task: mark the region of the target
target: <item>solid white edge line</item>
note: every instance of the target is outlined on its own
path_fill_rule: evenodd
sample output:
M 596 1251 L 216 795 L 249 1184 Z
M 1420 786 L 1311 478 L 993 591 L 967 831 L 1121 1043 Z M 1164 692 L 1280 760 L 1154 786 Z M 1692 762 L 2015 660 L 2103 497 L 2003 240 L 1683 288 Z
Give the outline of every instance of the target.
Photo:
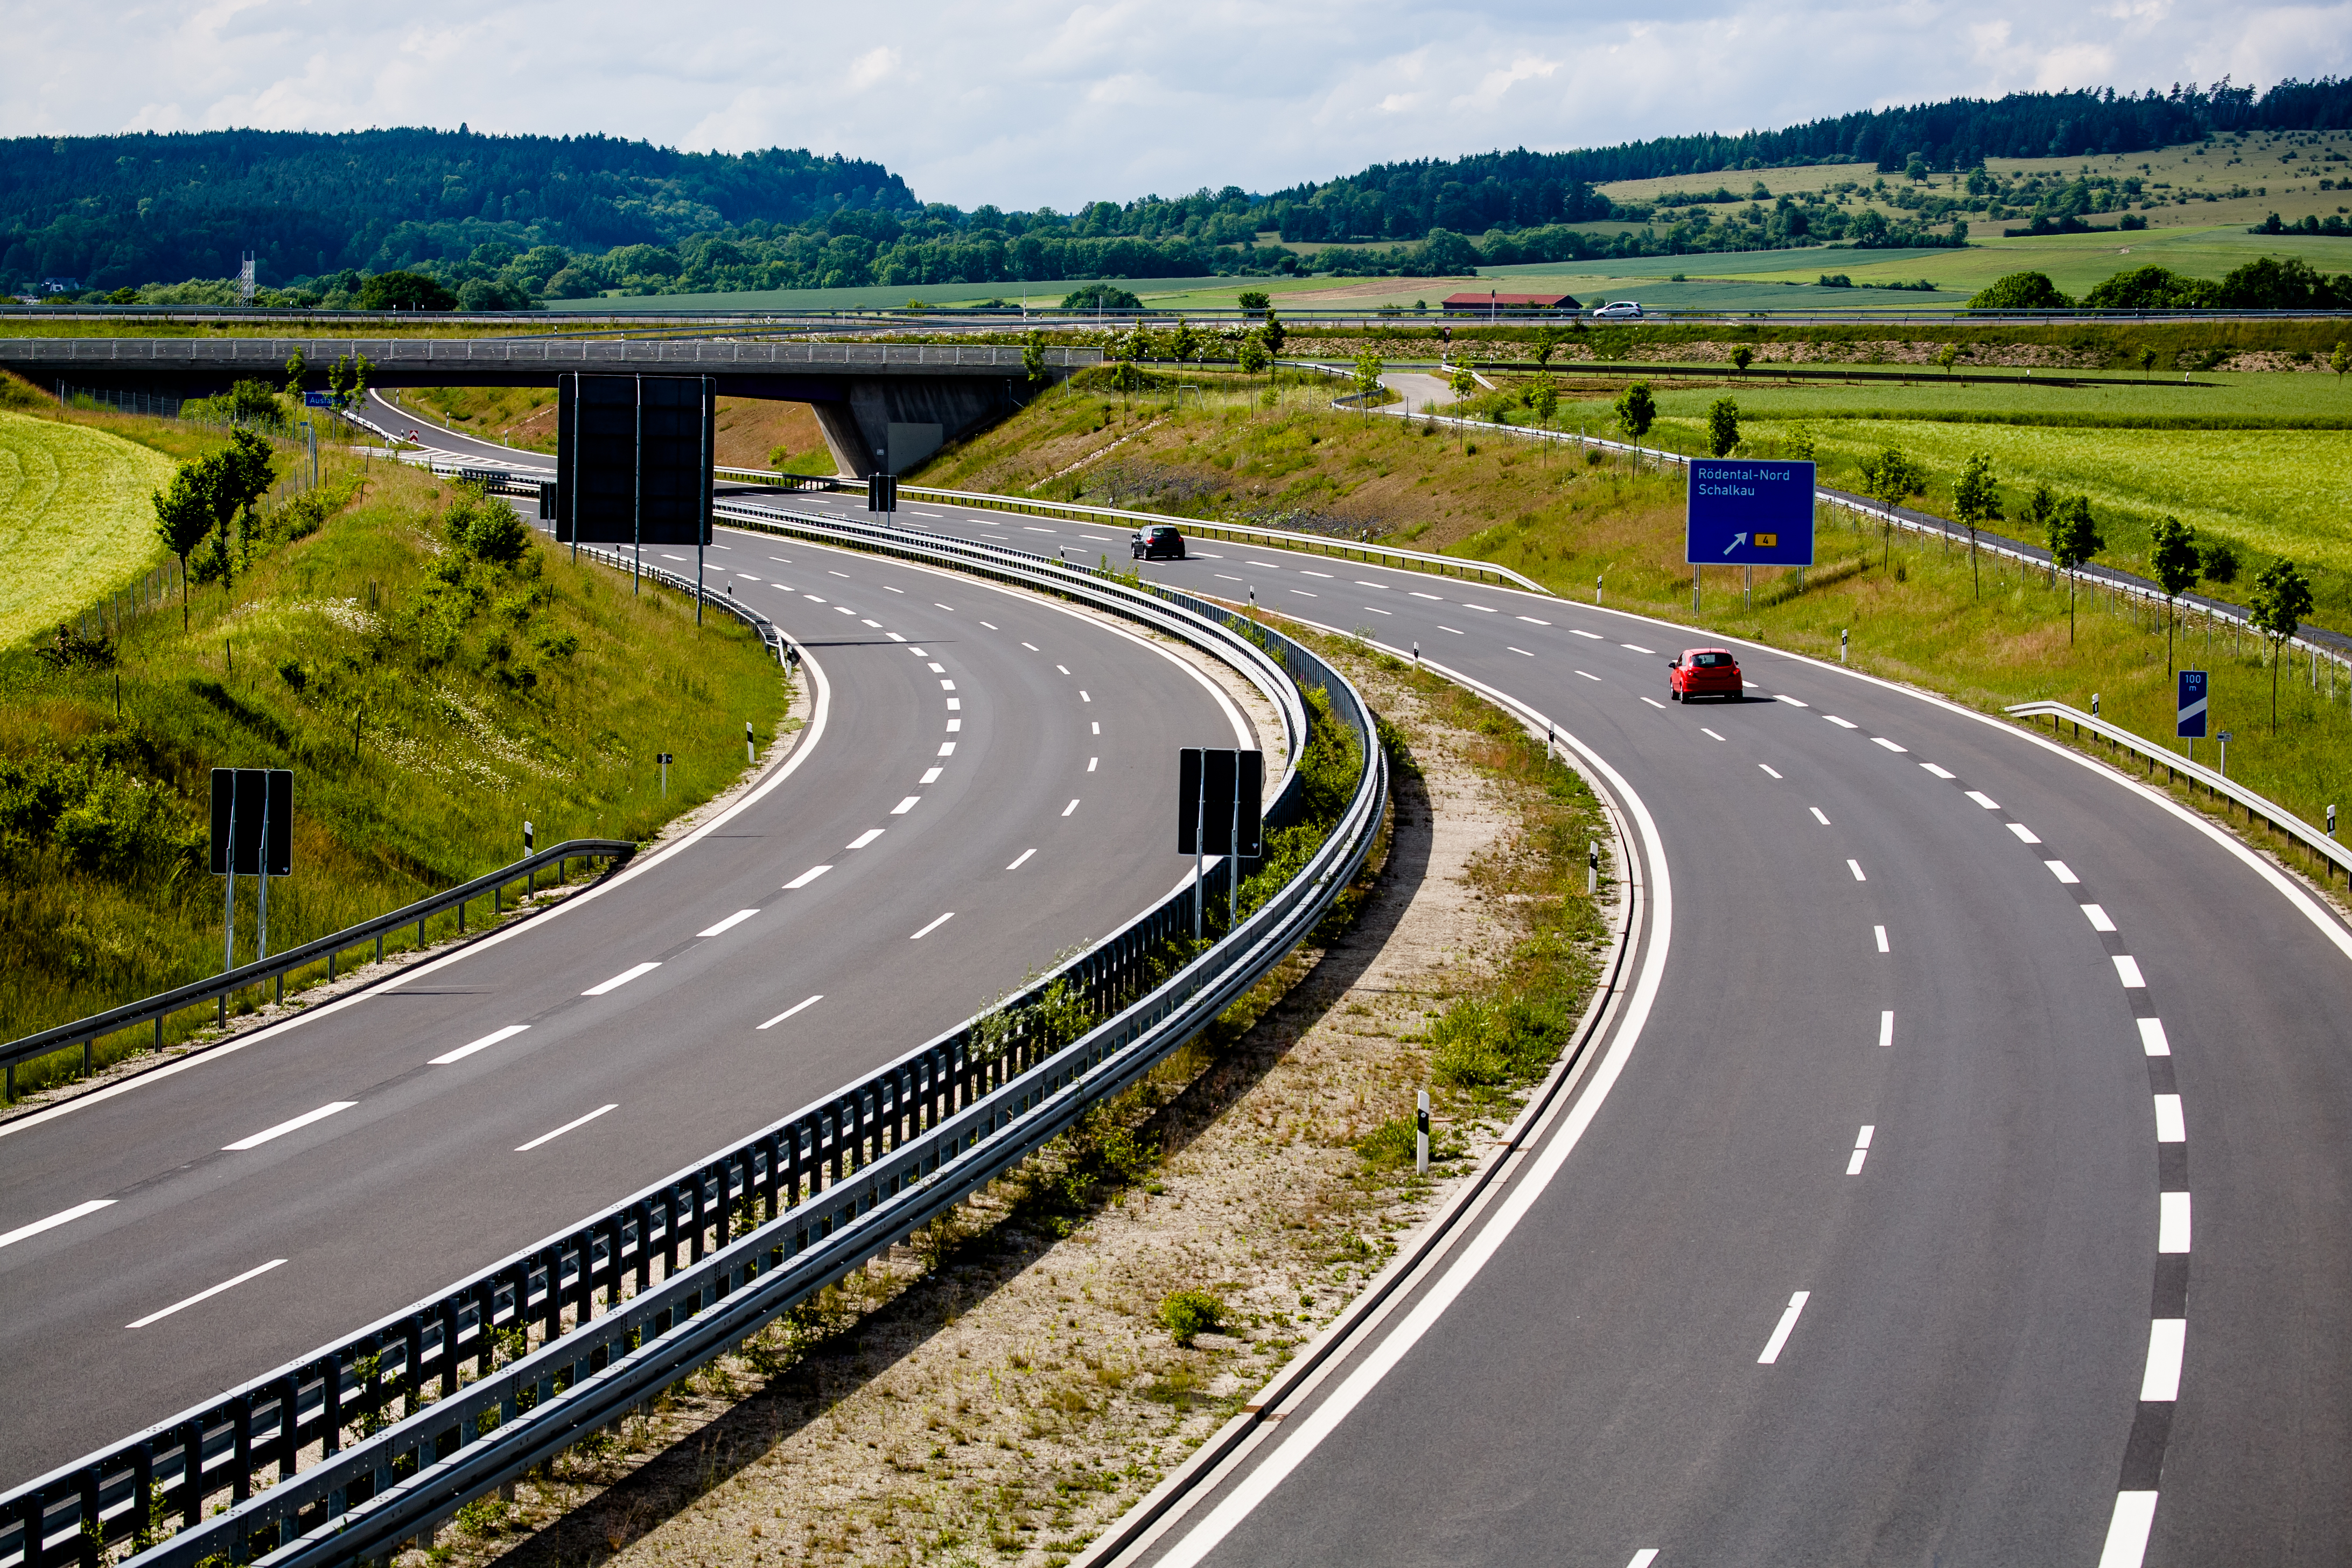
M 2156 1491 L 2119 1491 L 2097 1568 L 2141 1568 L 2159 1494 Z
M 758 1030 L 765 1030 L 785 1020 L 823 999 L 823 993 L 808 997 L 756 1026 Z
M 617 1107 L 617 1102 L 606 1104 L 593 1111 L 550 1131 L 516 1148 L 514 1152 L 530 1152 L 568 1132 L 593 1121 Z
M 272 1260 L 126 1325 L 129 1330 L 142 1329 L 268 1272 L 284 1264 L 288 1260 L 282 1258 Z
M 1605 778 L 1615 791 L 1640 839 L 1651 895 L 1650 926 L 1640 970 L 1609 1046 L 1578 1098 L 1486 1222 L 1467 1240 L 1404 1319 L 1370 1348 L 1348 1378 L 1294 1428 L 1285 1424 L 1276 1445 L 1199 1524 L 1192 1527 L 1160 1562 L 1161 1568 L 1192 1568 L 1319 1446 L 1438 1321 L 1541 1197 L 1601 1110 L 1627 1064 L 1660 993 L 1672 935 L 1673 889 L 1662 837 L 1646 804 L 1615 768 L 1573 733 L 1557 729 L 1558 736 Z M 1433 663 L 1432 668 L 1535 722 L 1548 722 L 1547 716 L 1510 695 L 1457 671 Z
M 649 961 L 639 963 L 582 993 L 583 996 L 599 996 L 606 994 L 661 966 L 659 961 Z
M 777 789 L 813 754 L 828 724 L 832 687 L 814 656 L 803 647 L 802 668 L 808 672 L 814 694 L 813 710 L 801 740 L 785 762 L 737 802 L 673 844 L 653 852 L 638 854 L 620 871 L 545 910 L 543 913 L 491 932 L 439 957 L 417 963 L 384 979 L 224 1043 L 89 1092 L 46 1110 L 0 1124 L 1 1140 L 191 1069 L 226 1059 L 252 1046 L 408 984 L 446 966 L 530 932 L 534 932 L 692 847 Z M 1198 678 L 1216 689 L 1204 674 Z
M 1759 1364 L 1775 1364 L 1799 1320 L 1810 1296 L 1808 1291 L 1794 1292 L 1758 1360 Z
M 0 1248 L 64 1225 L 114 1204 L 117 1200 L 103 1199 L 89 1201 L 0 1235 Z
M 709 938 L 719 935 L 735 926 L 761 912 L 760 909 L 742 909 L 698 933 L 698 938 Z
M 350 1101 L 333 1101 L 222 1147 L 224 1152 L 242 1152 L 250 1150 L 350 1108 L 358 1103 Z
M 449 1065 L 484 1049 L 527 1031 L 530 1025 L 510 1025 L 467 1043 L 440 1056 L 429 1059 L 427 1065 Z

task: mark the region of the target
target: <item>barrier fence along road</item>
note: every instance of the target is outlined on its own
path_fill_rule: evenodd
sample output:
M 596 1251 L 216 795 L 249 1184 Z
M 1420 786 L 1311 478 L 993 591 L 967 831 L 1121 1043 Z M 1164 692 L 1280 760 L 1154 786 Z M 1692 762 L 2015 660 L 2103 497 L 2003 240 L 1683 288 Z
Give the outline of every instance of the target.
M 283 1001 L 283 976 L 323 961 L 331 980 L 338 956 L 372 941 L 380 960 L 385 935 L 415 924 L 421 949 L 425 921 L 452 910 L 457 910 L 459 931 L 464 931 L 465 905 L 485 897 L 498 908 L 507 885 L 530 879 L 539 868 L 573 859 L 605 859 L 618 866 L 635 854 L 637 846 L 632 841 L 575 838 L 540 851 L 484 876 L 320 939 L 215 976 L 66 1025 L 58 1026 L 0 1046 L 0 1062 L 5 1062 L 6 1102 L 14 1101 L 17 1066 L 80 1045 L 84 1075 L 91 1070 L 96 1040 L 152 1023 L 156 1048 L 162 1049 L 163 1023 L 172 1014 L 209 1002 L 217 1004 L 220 1023 L 226 1025 L 227 999 L 252 986 L 276 980 L 278 1000 Z
M 142 1568 L 195 1568 L 205 1562 L 322 1564 L 375 1558 L 630 1411 L 819 1289 L 940 1216 L 1136 1079 L 1238 999 L 1308 933 L 1364 863 L 1385 812 L 1386 768 L 1369 710 L 1347 679 L 1305 647 L 1210 602 L 1128 587 L 1013 552 L 941 544 L 911 534 L 768 514 L 742 521 L 1024 583 L 1192 640 L 1254 670 L 1274 657 L 1327 694 L 1361 763 L 1348 807 L 1309 862 L 1240 926 L 1162 980 L 1158 972 L 1192 926 L 1190 884 L 1003 1005 L 1001 1035 L 971 1019 L 863 1079 L 432 1298 L 0 1498 L 0 1568 L 87 1568 L 110 1543 L 132 1542 Z M 1074 982 L 1102 1022 L 1066 1044 L 1033 1033 L 1029 1008 L 1058 980 Z M 1305 706 L 1293 692 L 1285 715 L 1294 759 L 1305 742 Z M 1297 797 L 1294 766 L 1267 819 Z M 1204 890 L 1213 911 L 1225 884 L 1214 875 Z M 277 1479 L 257 1491 L 254 1472 L 272 1468 Z

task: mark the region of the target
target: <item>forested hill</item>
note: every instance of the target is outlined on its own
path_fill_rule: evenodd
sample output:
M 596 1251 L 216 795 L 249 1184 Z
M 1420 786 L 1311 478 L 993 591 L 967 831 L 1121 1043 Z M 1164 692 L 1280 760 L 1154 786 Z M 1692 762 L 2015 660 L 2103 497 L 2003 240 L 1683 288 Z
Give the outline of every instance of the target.
M 1618 181 L 1769 167 L 1870 162 L 1883 171 L 1903 170 L 1916 157 L 1928 171 L 1969 170 L 1986 160 L 2137 152 L 2194 142 L 2214 132 L 2253 130 L 2323 130 L 2352 127 L 2352 80 L 2283 81 L 2265 92 L 2233 86 L 2222 83 L 2119 95 L 2112 89 L 2012 94 L 1996 100 L 1969 99 L 1847 114 L 1783 130 L 1671 137 L 1553 153 L 1516 152 L 1375 165 L 1353 175 L 1287 188 L 1266 198 L 1287 240 L 1362 237 L 1418 238 L 1433 226 L 1475 235 L 1496 226 L 1590 221 L 1612 216 L 1611 204 L 1589 187 Z
M 2139 152 L 2229 132 L 2352 127 L 2352 79 L 2273 86 L 2028 93 L 1859 112 L 1777 131 L 1674 137 L 1564 153 L 1517 151 L 1376 165 L 1349 176 L 1259 196 L 1235 186 L 1025 213 L 919 203 L 899 176 L 871 162 L 777 149 L 740 155 L 692 153 L 597 136 L 562 139 L 407 129 L 332 134 L 252 131 L 0 141 L 0 291 L 22 292 L 50 279 L 75 291 L 137 289 L 150 302 L 231 302 L 241 252 L 256 251 L 260 283 L 285 291 L 267 303 L 352 303 L 363 294 L 362 275 L 411 269 L 434 278 L 469 308 L 519 307 L 547 298 L 884 285 L 959 284 L 1318 269 L 1451 275 L 1486 265 L 1843 242 L 1862 248 L 1965 244 L 1969 216 L 1989 212 L 1992 195 L 1927 195 L 1926 174 L 1974 168 L 1985 159 Z M 1614 202 L 1594 188 L 1619 180 L 1858 161 L 1915 173 L 1892 215 L 1751 210 L 1717 222 L 1671 199 Z M 1292 245 L 1387 240 L 1389 247 L 1305 254 L 1255 243 L 1270 228 Z M 1622 226 L 1612 235 L 1575 228 L 1604 219 Z
M 758 225 L 793 226 L 845 206 L 889 211 L 916 205 L 902 179 L 876 163 L 776 149 L 743 155 L 691 153 L 606 137 L 485 136 L 459 130 L 394 129 L 333 134 L 252 131 L 0 140 L 0 272 L 14 281 L 66 276 L 98 288 L 236 275 L 244 250 L 256 251 L 262 279 L 275 282 L 349 269 L 372 273 L 493 239 L 591 248 L 672 242 L 687 235 Z

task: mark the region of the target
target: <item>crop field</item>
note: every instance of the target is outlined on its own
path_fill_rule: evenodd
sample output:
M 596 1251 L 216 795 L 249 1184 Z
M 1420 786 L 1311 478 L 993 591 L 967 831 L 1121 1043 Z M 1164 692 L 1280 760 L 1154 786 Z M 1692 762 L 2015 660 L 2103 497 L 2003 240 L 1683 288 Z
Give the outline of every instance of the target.
M 2021 374 L 1999 383 L 1945 381 L 1932 367 L 1913 383 L 1788 383 L 1733 378 L 1698 388 L 1660 384 L 1655 388 L 1661 409 L 1670 415 L 1701 416 L 1717 397 L 1731 395 L 1745 415 L 1771 418 L 1926 420 L 2099 426 L 2290 426 L 2298 422 L 2352 422 L 2352 378 L 2319 374 L 2198 373 L 2185 380 L 2177 373 L 2128 380 L 2115 373 L 2091 384 L 2068 386 Z
M 0 553 L 10 564 L 0 579 L 0 647 L 40 635 L 155 564 L 164 553 L 154 531 L 151 495 L 168 482 L 174 465 L 163 454 L 89 427 L 0 411 Z
M 1803 253 L 1841 258 L 1820 270 L 1845 272 L 1855 283 L 1914 280 L 1922 276 L 1965 295 L 2014 271 L 2034 270 L 2045 272 L 2062 290 L 2077 297 L 2114 274 L 2147 265 L 2160 265 L 2182 274 L 2217 279 L 2247 262 L 2264 256 L 2298 258 L 2327 276 L 2352 270 L 2352 238 L 2248 234 L 2242 225 L 2144 232 L 1984 239 L 1961 249 L 1937 252 L 1930 260 L 1886 259 L 1867 251 Z M 1685 258 L 1692 277 L 1752 277 L 1745 267 L 1737 274 L 1710 264 L 1712 258 Z M 1927 295 L 1894 297 L 1927 300 Z

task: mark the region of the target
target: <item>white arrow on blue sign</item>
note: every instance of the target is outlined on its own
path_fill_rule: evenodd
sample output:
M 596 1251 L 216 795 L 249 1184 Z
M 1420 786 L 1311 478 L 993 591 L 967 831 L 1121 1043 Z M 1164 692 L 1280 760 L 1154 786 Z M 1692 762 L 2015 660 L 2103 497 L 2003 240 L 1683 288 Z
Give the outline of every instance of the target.
M 2178 671 L 2177 738 L 2204 738 L 2208 733 L 2208 674 L 2205 670 L 2184 669 Z

